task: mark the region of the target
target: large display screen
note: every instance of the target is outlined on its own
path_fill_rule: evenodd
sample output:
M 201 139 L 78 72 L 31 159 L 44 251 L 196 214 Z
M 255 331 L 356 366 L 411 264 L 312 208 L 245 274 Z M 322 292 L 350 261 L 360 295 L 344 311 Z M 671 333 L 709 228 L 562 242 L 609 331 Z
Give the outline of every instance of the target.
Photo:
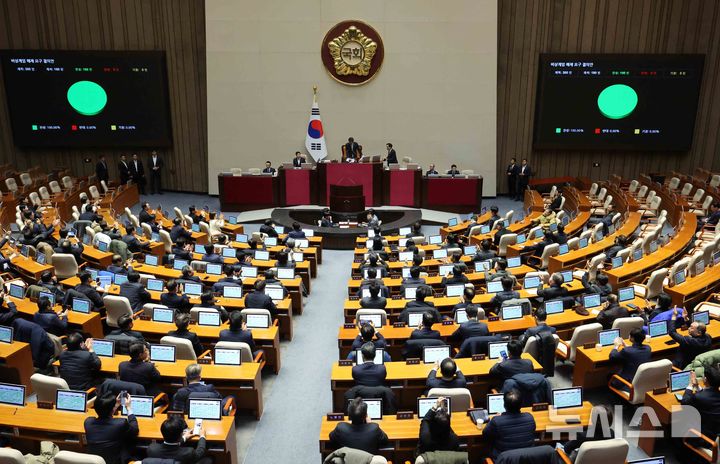
M 171 134 L 168 113 L 168 100 L 165 53 L 156 51 L 126 51 L 120 52 L 98 51 L 20 51 L 6 50 L 1 53 L 3 74 L 15 145 L 23 147 L 157 147 L 171 145 Z
M 682 151 L 691 148 L 704 60 L 704 55 L 681 55 L 541 54 L 538 82 L 534 136 L 534 147 L 540 149 L 605 149 Z

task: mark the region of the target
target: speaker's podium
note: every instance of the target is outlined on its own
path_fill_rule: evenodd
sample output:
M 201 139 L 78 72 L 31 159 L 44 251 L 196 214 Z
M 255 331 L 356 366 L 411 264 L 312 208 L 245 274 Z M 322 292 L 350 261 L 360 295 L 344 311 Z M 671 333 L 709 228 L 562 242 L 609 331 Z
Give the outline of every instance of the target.
M 351 213 L 364 211 L 365 207 L 365 198 L 362 185 L 330 185 L 330 208 L 332 212 L 347 213 Z
M 363 211 L 365 207 L 382 205 L 383 167 L 383 163 L 378 161 L 352 163 L 322 162 L 317 164 L 318 184 L 318 201 L 322 204 L 330 206 L 332 211 L 337 211 L 333 206 L 334 187 L 353 187 L 359 189 L 359 195 L 363 197 L 362 204 L 354 204 L 359 207 L 350 212 L 358 212 Z M 349 193 L 337 191 L 340 196 L 353 197 Z M 343 200 L 354 201 L 348 198 Z

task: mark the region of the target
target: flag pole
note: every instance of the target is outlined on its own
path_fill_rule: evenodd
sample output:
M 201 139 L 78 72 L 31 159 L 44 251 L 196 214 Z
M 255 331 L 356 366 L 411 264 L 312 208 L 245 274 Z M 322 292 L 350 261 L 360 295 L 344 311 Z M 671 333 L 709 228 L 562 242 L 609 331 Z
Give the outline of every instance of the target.
M 317 85 L 313 85 L 313 103 L 317 103 L 316 96 L 317 98 Z

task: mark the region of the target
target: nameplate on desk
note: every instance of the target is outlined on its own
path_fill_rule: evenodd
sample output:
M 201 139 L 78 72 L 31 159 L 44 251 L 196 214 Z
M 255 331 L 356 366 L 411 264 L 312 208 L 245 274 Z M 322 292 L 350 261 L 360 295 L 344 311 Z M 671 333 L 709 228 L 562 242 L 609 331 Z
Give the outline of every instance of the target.
M 402 295 L 392 295 L 392 300 L 400 300 L 402 299 Z
M 486 355 L 484 354 L 473 354 L 472 357 L 472 361 L 482 361 L 486 359 Z
M 428 275 L 428 277 L 436 277 L 440 274 L 436 272 L 429 272 Z
M 393 322 L 393 327 L 398 328 L 402 328 L 406 326 L 407 325 L 403 322 L 395 322 L 394 324 Z
M 414 418 L 414 412 L 410 411 L 398 411 L 396 416 L 396 420 L 410 420 Z
M 549 404 L 547 403 L 536 403 L 532 405 L 532 411 L 545 411 L 549 409 Z
M 399 260 L 395 257 L 390 257 L 388 261 L 391 262 L 396 262 Z
M 587 349 L 591 349 L 595 347 L 596 343 L 592 342 L 591 343 L 587 343 L 583 344 L 583 348 Z
M 452 320 L 443 320 L 442 323 L 443 326 L 450 326 L 454 324 L 454 321 Z
M 406 361 L 406 365 L 415 365 L 420 364 L 420 359 L 418 358 L 408 358 Z
M 339 360 L 339 366 L 351 366 L 353 365 L 353 361 L 348 359 L 343 359 L 345 360 Z
M 342 413 L 329 413 L 326 415 L 327 421 L 343 421 L 344 419 L 344 414 Z
M 350 279 L 355 280 L 362 280 L 362 276 L 356 275 L 354 275 L 350 277 L 352 278 Z
M 37 401 L 37 408 L 40 409 L 54 409 L 54 403 L 51 401 Z
M 211 364 L 212 360 L 211 358 L 205 357 L 200 357 L 202 358 L 197 358 L 198 365 L 199 364 Z
M 655 395 L 660 395 L 666 393 L 667 393 L 667 387 L 663 387 L 661 388 L 657 388 L 653 389 L 652 393 Z
M 500 320 L 499 316 L 489 316 L 488 319 L 489 322 L 496 322 Z
M 362 258 L 357 258 L 359 259 L 354 259 L 353 262 L 356 263 L 362 263 L 363 259 L 362 261 Z
M 344 329 L 352 329 L 356 327 L 357 326 L 353 323 L 344 323 L 343 326 Z
M 441 292 L 436 292 L 434 295 L 435 298 L 441 298 L 443 297 L 443 293 Z
M 151 320 L 151 316 L 145 314 L 141 314 L 139 317 L 140 320 L 147 321 Z
M 349 300 L 352 301 L 358 301 L 359 299 L 359 297 L 357 296 L 349 296 Z

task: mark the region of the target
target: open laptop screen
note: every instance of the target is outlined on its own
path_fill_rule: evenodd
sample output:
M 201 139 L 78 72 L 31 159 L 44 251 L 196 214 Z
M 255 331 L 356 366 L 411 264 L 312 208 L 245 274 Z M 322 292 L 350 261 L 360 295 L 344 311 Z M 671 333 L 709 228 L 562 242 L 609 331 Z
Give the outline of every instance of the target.
M 568 388 L 552 389 L 552 403 L 554 408 L 557 409 L 579 407 L 582 405 L 583 398 L 582 391 L 582 387 L 572 387 Z

